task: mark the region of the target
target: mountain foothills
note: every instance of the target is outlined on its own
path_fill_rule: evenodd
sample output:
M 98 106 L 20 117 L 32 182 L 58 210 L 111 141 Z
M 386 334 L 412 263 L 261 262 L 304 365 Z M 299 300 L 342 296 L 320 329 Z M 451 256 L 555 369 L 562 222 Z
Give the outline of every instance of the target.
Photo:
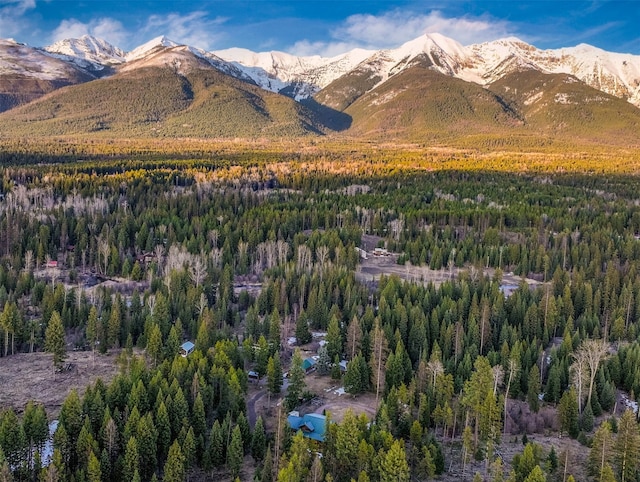
M 280 52 L 256 53 L 238 48 L 209 52 L 159 37 L 127 53 L 93 36 L 63 40 L 44 48 L 34 48 L 9 40 L 0 40 L 0 112 L 0 127 L 5 136 L 42 135 L 90 135 L 144 137 L 273 137 L 343 133 L 347 135 L 418 140 L 452 135 L 519 136 L 548 136 L 618 144 L 633 144 L 640 120 L 640 57 L 608 52 L 586 45 L 554 50 L 540 50 L 513 37 L 467 47 L 436 33 L 422 36 L 395 49 L 375 51 L 356 49 L 335 57 L 300 57 Z

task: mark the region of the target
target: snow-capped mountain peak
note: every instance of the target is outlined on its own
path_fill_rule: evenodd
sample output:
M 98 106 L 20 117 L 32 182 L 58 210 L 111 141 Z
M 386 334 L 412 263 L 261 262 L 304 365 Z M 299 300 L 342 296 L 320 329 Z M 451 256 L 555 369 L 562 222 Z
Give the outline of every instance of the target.
M 125 53 L 120 49 L 112 45 L 107 41 L 89 35 L 85 35 L 77 39 L 63 39 L 43 49 L 52 55 L 65 60 L 69 60 L 81 67 L 85 68 L 89 67 L 89 62 L 97 70 L 106 65 L 116 65 L 125 62 Z
M 308 56 L 297 56 L 284 52 L 274 51 L 257 53 L 246 49 L 236 48 L 212 52 L 218 57 L 234 65 L 258 85 L 267 90 L 275 92 L 286 92 L 297 100 L 309 97 L 336 79 L 353 69 L 361 62 L 375 52 L 370 50 L 356 49 L 334 57 Z
M 125 59 L 128 62 L 145 57 L 154 51 L 164 48 L 169 48 L 179 46 L 180 44 L 167 38 L 167 37 L 163 35 L 153 39 L 138 47 L 126 54 Z

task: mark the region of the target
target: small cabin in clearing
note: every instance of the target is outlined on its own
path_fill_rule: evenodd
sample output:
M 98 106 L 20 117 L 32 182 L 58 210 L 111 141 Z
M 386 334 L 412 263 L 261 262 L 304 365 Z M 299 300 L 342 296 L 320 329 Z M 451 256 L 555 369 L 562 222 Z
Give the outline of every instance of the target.
M 180 353 L 182 357 L 186 357 L 194 351 L 195 347 L 194 343 L 190 341 L 186 341 L 181 345 L 180 349 Z
M 258 382 L 260 379 L 260 375 L 255 371 L 249 371 L 248 374 L 248 380 L 254 382 Z
M 302 363 L 302 367 L 305 372 L 305 374 L 308 374 L 312 372 L 316 369 L 316 361 L 312 358 L 306 358 Z

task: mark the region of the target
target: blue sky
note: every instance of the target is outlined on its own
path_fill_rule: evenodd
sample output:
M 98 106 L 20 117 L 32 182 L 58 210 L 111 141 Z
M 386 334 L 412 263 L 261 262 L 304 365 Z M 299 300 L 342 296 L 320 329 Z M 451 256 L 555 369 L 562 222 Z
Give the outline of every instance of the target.
M 611 51 L 640 54 L 640 0 L 624 1 L 562 1 L 556 0 L 482 1 L 446 0 L 422 1 L 299 0 L 293 1 L 255 0 L 251 1 L 221 0 L 164 1 L 152 0 L 0 0 L 0 38 L 12 38 L 36 46 L 48 45 L 59 39 L 91 34 L 102 38 L 124 49 L 129 50 L 159 35 L 208 50 L 242 47 L 257 51 L 280 50 L 298 54 L 335 55 L 355 47 L 374 48 L 395 47 L 424 33 L 437 32 L 455 39 L 464 45 L 509 36 L 516 36 L 540 48 L 555 48 L 586 43 Z

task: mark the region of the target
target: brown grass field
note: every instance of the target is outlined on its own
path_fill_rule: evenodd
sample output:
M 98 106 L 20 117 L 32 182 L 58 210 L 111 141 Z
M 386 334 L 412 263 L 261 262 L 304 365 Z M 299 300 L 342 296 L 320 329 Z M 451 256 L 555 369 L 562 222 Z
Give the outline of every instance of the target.
M 13 407 L 19 413 L 23 411 L 26 404 L 30 399 L 43 404 L 49 418 L 55 418 L 66 396 L 75 388 L 81 396 L 90 384 L 100 378 L 106 383 L 112 379 L 118 372 L 117 359 L 118 351 L 113 351 L 106 355 L 95 354 L 95 363 L 91 352 L 78 351 L 68 353 L 65 363 L 73 364 L 73 369 L 59 373 L 54 373 L 51 354 L 42 352 L 17 354 L 12 356 L 0 358 L 0 411 L 6 408 Z

